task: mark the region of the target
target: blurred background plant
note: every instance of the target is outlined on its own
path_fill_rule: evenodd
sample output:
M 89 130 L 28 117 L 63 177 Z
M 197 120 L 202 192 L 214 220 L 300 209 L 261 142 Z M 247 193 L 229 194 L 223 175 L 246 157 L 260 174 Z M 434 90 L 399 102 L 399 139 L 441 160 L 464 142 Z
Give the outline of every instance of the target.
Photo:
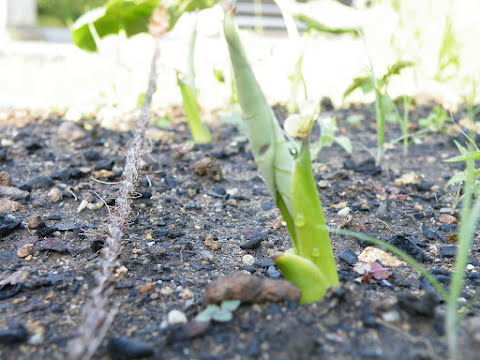
M 72 23 L 86 11 L 106 4 L 109 0 L 37 0 L 38 19 L 37 24 L 43 26 L 68 26 Z

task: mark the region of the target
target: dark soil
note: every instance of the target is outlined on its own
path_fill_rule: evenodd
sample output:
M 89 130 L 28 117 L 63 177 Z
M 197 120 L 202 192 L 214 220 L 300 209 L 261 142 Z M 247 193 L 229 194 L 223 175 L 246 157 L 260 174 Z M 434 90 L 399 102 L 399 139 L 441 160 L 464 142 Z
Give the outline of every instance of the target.
M 253 160 L 249 147 L 235 127 L 218 122 L 211 127 L 216 140 L 209 145 L 183 146 L 190 136 L 185 123 L 180 122 L 164 132 L 161 139 L 152 142 L 152 150 L 141 165 L 141 177 L 122 251 L 123 277 L 119 278 L 114 295 L 119 310 L 95 358 L 129 358 L 153 352 L 151 359 L 441 359 L 447 358 L 444 324 L 445 307 L 442 300 L 419 274 L 407 265 L 388 267 L 392 275 L 387 280 L 355 281 L 361 276 L 352 269 L 357 257 L 368 244 L 350 237 L 331 235 L 342 284 L 317 303 L 301 305 L 294 301 L 244 302 L 227 323 L 213 322 L 209 327 L 195 328 L 199 324 L 173 325 L 166 320 L 171 310 L 180 310 L 190 321 L 204 308 L 203 297 L 206 286 L 212 281 L 242 270 L 263 278 L 282 277 L 268 256 L 273 252 L 290 248 L 290 240 Z M 3 197 L 0 201 L 0 351 L 0 359 L 63 359 L 81 318 L 80 311 L 93 285 L 93 272 L 98 261 L 108 212 L 104 204 L 113 205 L 124 162 L 123 153 L 132 134 L 103 129 L 92 119 L 84 119 L 79 123 L 83 130 L 73 142 L 73 129 L 59 134 L 62 117 L 54 115 L 44 119 L 36 119 L 20 113 L 14 113 L 1 125 L 0 182 L 22 190 L 10 201 Z M 454 203 L 455 193 L 446 193 L 443 188 L 448 179 L 463 168 L 463 163 L 445 163 L 441 160 L 459 154 L 452 140 L 464 141 L 452 125 L 446 132 L 425 135 L 410 146 L 408 156 L 403 158 L 401 144 L 387 152 L 381 168 L 375 167 L 366 148 L 373 150 L 376 144 L 376 133 L 370 107 L 360 106 L 335 112 L 339 128 L 353 141 L 354 151 L 350 156 L 336 145 L 323 149 L 315 166 L 315 177 L 323 185 L 320 193 L 329 225 L 369 234 L 389 241 L 413 255 L 443 283 L 448 285 L 454 260 L 456 225 L 442 223 L 440 218 Z M 474 307 L 461 324 L 460 336 L 462 359 L 476 359 L 480 350 L 480 311 Z M 475 237 L 462 303 L 474 295 L 478 282 L 479 240 Z M 420 183 L 394 187 L 395 180 L 412 171 L 419 177 Z M 355 127 L 347 126 L 346 117 L 362 113 L 367 119 Z M 338 215 L 336 205 L 344 201 L 350 209 L 350 220 Z M 418 108 L 412 115 L 412 123 L 429 113 L 429 108 Z M 389 124 L 387 139 L 399 137 L 398 125 Z M 241 260 L 245 254 L 253 255 L 256 263 L 246 266 Z M 82 199 L 87 207 L 78 212 Z M 6 279 L 14 273 L 17 281 Z

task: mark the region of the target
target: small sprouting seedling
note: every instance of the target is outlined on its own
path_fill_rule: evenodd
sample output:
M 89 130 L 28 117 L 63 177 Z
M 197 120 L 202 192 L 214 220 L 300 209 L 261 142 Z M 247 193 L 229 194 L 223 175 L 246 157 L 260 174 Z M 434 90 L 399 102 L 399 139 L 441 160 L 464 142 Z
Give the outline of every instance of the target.
M 370 58 L 370 74 L 365 76 L 355 78 L 350 86 L 345 91 L 343 95 L 343 101 L 354 91 L 357 89 L 361 89 L 363 93 L 375 92 L 375 104 L 377 135 L 377 149 L 376 162 L 378 166 L 381 162 L 385 151 L 384 147 L 385 131 L 386 123 L 387 119 L 392 119 L 401 122 L 398 112 L 394 103 L 388 94 L 388 86 L 392 77 L 395 75 L 399 75 L 403 69 L 410 67 L 414 65 L 412 62 L 401 60 L 390 66 L 385 74 L 379 78 L 375 77 L 373 68 L 373 64 Z
M 201 120 L 200 111 L 200 107 L 198 103 L 195 84 L 194 57 L 197 34 L 197 23 L 194 24 L 190 40 L 188 56 L 188 75 L 186 79 L 182 78 L 179 72 L 177 70 L 177 84 L 180 90 L 189 128 L 194 142 L 197 143 L 207 143 L 211 141 L 211 135 L 209 129 Z
M 445 110 L 438 106 L 435 106 L 434 108 L 427 118 L 423 118 L 419 119 L 419 126 L 433 132 L 438 132 L 444 129 L 445 125 L 450 121 L 450 119 Z
M 305 111 L 308 116 L 298 118 L 287 126 L 289 135 L 285 134 L 268 104 L 248 61 L 233 20 L 233 10 L 225 14 L 224 30 L 235 78 L 240 103 L 245 119 L 247 133 L 255 160 L 270 192 L 286 223 L 293 245 L 292 250 L 275 255 L 274 260 L 286 279 L 298 287 L 302 294 L 300 302 L 312 302 L 321 299 L 328 288 L 338 283 L 338 275 L 324 215 L 311 166 L 310 144 L 310 132 L 315 116 L 314 112 Z
M 328 146 L 336 143 L 342 147 L 347 153 L 352 153 L 352 145 L 349 138 L 343 135 L 336 135 L 335 133 L 337 129 L 336 122 L 336 118 L 328 116 L 320 116 L 316 118 L 320 128 L 320 137 L 318 141 L 312 144 L 312 159 L 316 159 L 321 150 L 324 146 Z
M 166 129 L 169 127 L 171 119 L 168 115 L 165 115 L 154 119 L 153 121 L 153 125 L 161 129 Z
M 209 305 L 201 312 L 197 315 L 195 319 L 196 321 L 205 322 L 215 321 L 220 322 L 227 322 L 233 319 L 233 311 L 237 310 L 240 305 L 240 300 L 223 300 L 220 306 L 214 305 Z

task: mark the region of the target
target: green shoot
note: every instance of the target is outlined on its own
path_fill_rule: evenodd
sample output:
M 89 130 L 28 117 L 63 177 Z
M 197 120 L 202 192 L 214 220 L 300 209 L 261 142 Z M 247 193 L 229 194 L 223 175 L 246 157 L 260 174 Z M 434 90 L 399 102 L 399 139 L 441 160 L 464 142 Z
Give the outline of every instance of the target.
M 312 159 L 316 159 L 320 152 L 323 147 L 333 144 L 334 142 L 341 146 L 347 153 L 352 153 L 352 145 L 349 138 L 345 136 L 336 136 L 335 133 L 337 129 L 336 122 L 336 117 L 331 117 L 321 116 L 316 119 L 320 127 L 320 137 L 318 141 L 313 144 L 311 154 L 312 152 Z
M 189 46 L 188 57 L 188 62 L 187 66 L 188 70 L 188 76 L 183 80 L 177 70 L 177 83 L 181 92 L 183 104 L 187 119 L 189 128 L 194 142 L 197 143 L 207 143 L 211 141 L 211 135 L 207 126 L 202 123 L 200 115 L 200 108 L 198 104 L 195 83 L 194 56 L 197 34 L 197 19 L 192 30 Z
M 445 110 L 438 106 L 435 106 L 434 108 L 427 118 L 423 118 L 419 119 L 419 126 L 426 129 L 436 133 L 444 129 L 445 126 L 450 120 Z
M 377 165 L 380 165 L 385 151 L 384 142 L 385 144 L 385 130 L 387 117 L 392 117 L 398 120 L 400 119 L 398 112 L 394 103 L 389 96 L 387 91 L 391 78 L 395 75 L 399 75 L 403 69 L 413 66 L 412 62 L 401 60 L 390 66 L 385 74 L 379 78 L 376 78 L 374 74 L 373 63 L 369 56 L 370 66 L 370 75 L 355 78 L 350 86 L 345 91 L 343 95 L 343 102 L 352 93 L 357 89 L 361 89 L 363 93 L 375 92 L 375 98 L 376 125 L 377 131 L 377 148 L 376 161 Z M 407 137 L 404 141 L 408 141 Z
M 186 115 L 188 123 L 193 139 L 194 143 L 207 143 L 211 141 L 211 134 L 206 125 L 202 123 L 200 115 L 200 111 L 196 96 L 194 91 L 192 87 L 183 80 L 177 71 L 177 83 L 180 89 L 183 101 L 183 105 Z
M 215 305 L 209 305 L 201 312 L 195 317 L 195 321 L 205 322 L 209 322 L 213 320 L 217 322 L 227 322 L 233 319 L 233 311 L 237 310 L 240 304 L 240 300 L 224 300 L 219 306 Z
M 323 297 L 327 288 L 339 282 L 326 224 L 311 167 L 309 142 L 311 129 L 315 116 L 315 109 L 305 112 L 309 114 L 299 118 L 288 125 L 290 136 L 286 136 L 270 108 L 249 64 L 233 20 L 233 11 L 225 14 L 224 29 L 236 82 L 240 105 L 244 114 L 247 131 L 255 160 L 271 194 L 281 212 L 292 240 L 293 249 L 280 255 L 275 256 L 274 260 L 282 271 L 286 279 L 294 283 L 302 292 L 301 303 L 319 300 Z M 300 146 L 294 141 L 293 137 L 301 138 Z

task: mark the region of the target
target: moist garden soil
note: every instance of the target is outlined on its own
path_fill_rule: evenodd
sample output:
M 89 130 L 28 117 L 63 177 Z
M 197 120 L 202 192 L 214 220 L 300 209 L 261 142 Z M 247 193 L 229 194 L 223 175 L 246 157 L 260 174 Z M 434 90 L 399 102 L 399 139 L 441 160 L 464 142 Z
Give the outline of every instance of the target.
M 270 301 L 261 300 L 258 279 L 281 279 L 281 275 L 270 258 L 271 253 L 291 247 L 288 233 L 260 175 L 243 134 L 234 126 L 218 121 L 211 125 L 214 141 L 205 145 L 185 146 L 190 138 L 184 118 L 178 112 L 167 130 L 148 129 L 154 139 L 140 166 L 140 178 L 122 248 L 121 265 L 112 301 L 119 310 L 94 358 L 132 358 L 150 353 L 150 359 L 445 359 L 447 354 L 444 324 L 445 304 L 420 274 L 407 265 L 387 266 L 391 274 L 387 280 L 363 279 L 353 268 L 358 256 L 369 245 L 354 238 L 331 234 L 341 285 L 329 291 L 322 301 L 306 305 L 271 294 Z M 103 129 L 94 118 L 83 119 L 71 127 L 59 114 L 37 119 L 24 112 L 13 112 L 2 121 L 0 157 L 1 185 L 17 188 L 4 191 L 0 203 L 0 359 L 63 359 L 82 319 L 81 309 L 94 285 L 93 273 L 100 258 L 109 206 L 113 206 L 124 163 L 124 152 L 133 133 Z M 368 150 L 376 147 L 376 132 L 371 105 L 331 111 L 336 116 L 340 131 L 352 140 L 354 152 L 350 155 L 337 145 L 324 148 L 314 166 L 328 225 L 380 237 L 409 252 L 448 287 L 454 260 L 458 212 L 453 209 L 456 191 L 446 192 L 443 187 L 452 175 L 463 169 L 463 163 L 446 163 L 441 160 L 458 154 L 454 141 L 465 142 L 457 124 L 416 139 L 405 158 L 400 143 L 387 152 L 381 167 L 376 167 Z M 230 321 L 201 326 L 191 321 L 203 308 L 206 285 L 239 271 L 251 273 L 257 287 L 236 288 L 237 295 L 245 299 Z M 461 359 L 477 359 L 480 348 L 480 310 L 475 306 L 462 321 L 459 332 Z M 475 237 L 461 303 L 472 297 L 479 283 L 479 239 Z M 425 106 L 411 112 L 412 125 L 429 114 L 431 107 Z M 398 125 L 388 124 L 387 140 L 400 136 Z M 346 122 L 350 115 L 363 115 L 366 119 L 353 127 Z M 190 323 L 178 324 L 171 310 L 180 310 Z M 350 217 L 337 214 L 345 206 L 350 208 Z M 285 118 L 282 107 L 275 108 L 280 118 Z M 460 112 L 453 115 L 457 123 L 465 114 Z M 406 174 L 411 174 L 403 184 L 397 180 Z M 254 256 L 253 264 L 243 257 L 247 254 Z

